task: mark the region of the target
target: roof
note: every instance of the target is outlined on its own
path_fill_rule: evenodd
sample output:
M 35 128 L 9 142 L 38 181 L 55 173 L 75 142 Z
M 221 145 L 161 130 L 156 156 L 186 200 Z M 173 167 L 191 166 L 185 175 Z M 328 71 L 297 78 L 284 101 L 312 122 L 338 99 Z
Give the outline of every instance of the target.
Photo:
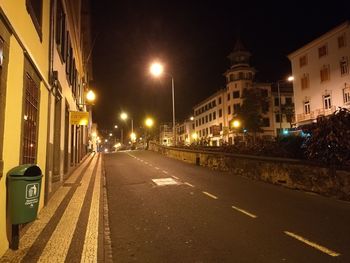
M 327 32 L 319 37 L 308 43 L 302 47 L 296 50 L 288 55 L 289 60 L 293 59 L 293 57 L 300 55 L 300 53 L 304 52 L 309 49 L 310 49 L 316 45 L 322 44 L 320 42 L 324 41 L 324 40 L 334 36 L 334 35 L 350 26 L 350 21 L 348 20 L 343 23 Z

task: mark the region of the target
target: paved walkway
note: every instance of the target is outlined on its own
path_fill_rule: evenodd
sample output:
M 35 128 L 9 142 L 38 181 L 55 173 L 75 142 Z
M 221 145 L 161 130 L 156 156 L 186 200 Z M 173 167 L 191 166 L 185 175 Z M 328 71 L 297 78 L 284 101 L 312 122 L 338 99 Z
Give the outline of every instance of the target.
M 21 233 L 19 249 L 16 251 L 8 250 L 2 258 L 0 258 L 0 262 L 93 262 L 112 262 L 112 256 L 109 236 L 108 213 L 104 183 L 104 178 L 102 174 L 102 156 L 99 154 L 91 154 L 72 174 L 54 194 L 45 207 L 41 211 L 36 221 L 35 221 Z

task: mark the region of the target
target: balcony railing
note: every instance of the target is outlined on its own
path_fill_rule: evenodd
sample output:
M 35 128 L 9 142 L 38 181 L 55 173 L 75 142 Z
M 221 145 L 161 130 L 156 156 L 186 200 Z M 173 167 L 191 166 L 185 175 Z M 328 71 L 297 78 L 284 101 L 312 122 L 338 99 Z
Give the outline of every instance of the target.
M 301 114 L 297 114 L 297 122 L 300 122 L 309 120 L 313 120 L 317 118 L 319 116 L 326 116 L 331 114 L 335 112 L 336 110 L 336 106 L 332 106 L 331 108 L 327 109 L 317 109 L 313 111 L 312 111 L 308 114 L 303 113 Z

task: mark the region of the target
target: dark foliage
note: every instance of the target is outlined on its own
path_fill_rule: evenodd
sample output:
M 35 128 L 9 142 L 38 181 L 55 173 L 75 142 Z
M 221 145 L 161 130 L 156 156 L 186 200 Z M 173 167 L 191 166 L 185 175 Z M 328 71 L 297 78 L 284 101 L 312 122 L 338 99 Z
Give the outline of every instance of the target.
M 350 165 L 350 111 L 344 108 L 342 108 L 330 116 L 318 118 L 317 123 L 305 128 L 304 131 L 310 133 L 311 135 L 306 142 L 306 156 L 312 160 L 329 165 Z
M 243 102 L 238 112 L 237 117 L 242 121 L 243 125 L 248 131 L 250 134 L 251 132 L 255 135 L 258 132 L 262 131 L 261 127 L 263 126 L 262 113 L 266 113 L 268 110 L 268 99 L 263 93 L 261 89 L 252 87 L 254 88 L 244 89 L 242 94 Z

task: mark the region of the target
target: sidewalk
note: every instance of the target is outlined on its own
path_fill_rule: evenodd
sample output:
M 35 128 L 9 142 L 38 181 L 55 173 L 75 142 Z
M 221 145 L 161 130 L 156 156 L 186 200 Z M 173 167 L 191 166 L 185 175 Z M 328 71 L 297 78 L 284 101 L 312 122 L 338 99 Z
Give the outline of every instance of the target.
M 37 220 L 21 233 L 19 248 L 17 251 L 8 250 L 2 258 L 0 258 L 0 262 L 112 262 L 109 234 L 108 217 L 108 212 L 104 182 L 104 178 L 102 174 L 102 156 L 99 154 L 92 154 L 81 164 L 55 193 L 49 201 L 47 206 L 42 209 Z

